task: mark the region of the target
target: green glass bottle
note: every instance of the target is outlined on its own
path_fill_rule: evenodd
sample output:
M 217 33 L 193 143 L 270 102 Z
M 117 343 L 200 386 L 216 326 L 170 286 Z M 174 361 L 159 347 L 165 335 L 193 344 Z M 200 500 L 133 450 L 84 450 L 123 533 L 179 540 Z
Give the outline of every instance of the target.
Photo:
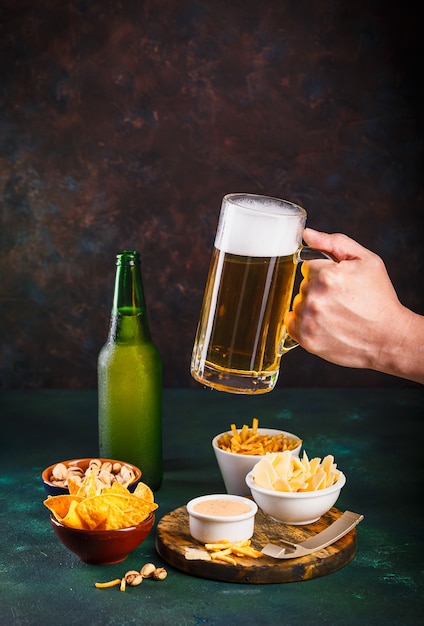
M 142 480 L 154 491 L 160 487 L 163 476 L 162 441 L 162 361 L 158 350 L 151 338 L 146 309 L 140 265 L 140 257 L 137 251 L 123 251 L 117 255 L 117 265 L 113 305 L 108 340 L 101 350 L 98 359 L 98 400 L 99 446 L 101 456 L 133 463 L 142 470 Z

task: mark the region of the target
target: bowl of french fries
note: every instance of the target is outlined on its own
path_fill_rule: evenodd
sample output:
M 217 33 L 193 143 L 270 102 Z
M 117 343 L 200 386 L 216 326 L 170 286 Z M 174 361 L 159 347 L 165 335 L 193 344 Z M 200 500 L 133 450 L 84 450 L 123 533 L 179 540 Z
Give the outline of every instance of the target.
M 216 435 L 211 442 L 227 493 L 243 496 L 250 495 L 250 491 L 246 484 L 246 476 L 260 459 L 269 452 L 280 452 L 288 450 L 291 455 L 298 456 L 303 442 L 297 435 L 283 430 L 268 428 L 259 428 L 258 418 L 253 418 L 251 427 L 245 425 L 241 428 L 237 428 L 235 424 L 231 424 L 230 430 Z
M 337 467 L 333 457 L 330 453 L 322 459 L 318 457 L 310 459 L 304 450 L 302 457 L 295 457 L 286 451 L 281 453 L 269 453 L 255 465 L 252 471 L 248 473 L 245 480 L 254 500 L 262 511 L 270 516 L 276 521 L 293 525 L 303 525 L 313 523 L 332 508 L 338 499 L 341 491 L 346 482 L 346 477 Z

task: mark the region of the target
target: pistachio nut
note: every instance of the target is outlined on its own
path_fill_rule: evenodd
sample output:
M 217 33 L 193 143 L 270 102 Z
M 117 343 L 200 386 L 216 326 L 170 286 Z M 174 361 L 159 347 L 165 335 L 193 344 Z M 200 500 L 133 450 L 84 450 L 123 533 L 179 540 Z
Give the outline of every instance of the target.
M 143 578 L 151 578 L 156 570 L 156 566 L 152 563 L 147 563 L 141 568 L 140 573 Z
M 125 577 L 126 583 L 131 586 L 136 586 L 142 583 L 143 578 L 140 572 L 139 572 L 135 570 L 131 570 L 126 572 Z
M 167 576 L 167 572 L 165 568 L 161 567 L 158 568 L 157 567 L 153 573 L 153 578 L 156 580 L 164 580 Z

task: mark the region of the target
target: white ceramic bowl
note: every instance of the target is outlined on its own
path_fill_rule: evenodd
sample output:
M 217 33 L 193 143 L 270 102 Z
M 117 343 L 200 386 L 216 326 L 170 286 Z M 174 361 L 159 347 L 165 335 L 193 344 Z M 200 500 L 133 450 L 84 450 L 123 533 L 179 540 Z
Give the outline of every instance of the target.
M 189 516 L 189 528 L 191 536 L 202 543 L 215 543 L 223 540 L 227 540 L 233 542 L 249 539 L 252 537 L 254 530 L 254 520 L 257 510 L 257 506 L 255 502 L 249 499 L 235 495 L 221 494 L 212 494 L 198 497 L 191 500 L 187 503 L 187 509 Z M 211 501 L 218 501 L 226 508 L 230 506 L 234 502 L 242 505 L 246 512 L 230 515 L 220 515 L 207 513 L 196 510 L 196 505 L 202 506 L 203 503 L 209 503 L 207 508 L 211 508 Z
M 225 433 L 220 433 L 213 438 L 212 445 L 225 486 L 228 494 L 245 495 L 250 496 L 250 491 L 246 484 L 246 476 L 253 468 L 262 457 L 261 455 L 248 455 L 232 453 L 221 449 L 218 445 L 218 441 Z M 299 437 L 289 432 L 276 429 L 264 428 L 258 428 L 258 433 L 264 435 L 279 435 L 284 434 L 286 438 L 295 440 L 299 442 L 298 446 L 291 451 L 293 455 L 298 456 L 302 445 L 302 442 Z
M 342 472 L 337 482 L 330 487 L 321 490 L 300 492 L 284 492 L 267 489 L 257 486 L 253 480 L 253 472 L 249 472 L 246 478 L 246 483 L 255 501 L 262 511 L 268 514 L 275 520 L 284 523 L 294 525 L 302 525 L 312 523 L 316 521 L 329 510 L 335 504 L 346 481 L 345 475 Z

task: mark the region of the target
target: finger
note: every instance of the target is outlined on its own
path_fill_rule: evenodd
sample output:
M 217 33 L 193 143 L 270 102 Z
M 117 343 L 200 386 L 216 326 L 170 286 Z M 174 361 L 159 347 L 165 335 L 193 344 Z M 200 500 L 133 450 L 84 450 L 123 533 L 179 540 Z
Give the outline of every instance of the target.
M 303 232 L 303 238 L 307 245 L 326 252 L 333 256 L 338 261 L 361 258 L 369 251 L 352 239 L 341 233 L 330 234 L 314 230 L 310 228 L 306 228 Z
M 286 315 L 284 319 L 284 324 L 288 334 L 295 340 L 297 341 L 296 328 L 296 317 L 293 311 L 289 311 Z
M 309 272 L 310 269 L 309 264 L 307 261 L 303 261 L 305 262 L 302 262 L 300 270 L 304 280 L 308 280 Z
M 294 314 L 296 314 L 297 309 L 300 304 L 302 301 L 302 295 L 301 291 L 294 297 L 291 309 Z

